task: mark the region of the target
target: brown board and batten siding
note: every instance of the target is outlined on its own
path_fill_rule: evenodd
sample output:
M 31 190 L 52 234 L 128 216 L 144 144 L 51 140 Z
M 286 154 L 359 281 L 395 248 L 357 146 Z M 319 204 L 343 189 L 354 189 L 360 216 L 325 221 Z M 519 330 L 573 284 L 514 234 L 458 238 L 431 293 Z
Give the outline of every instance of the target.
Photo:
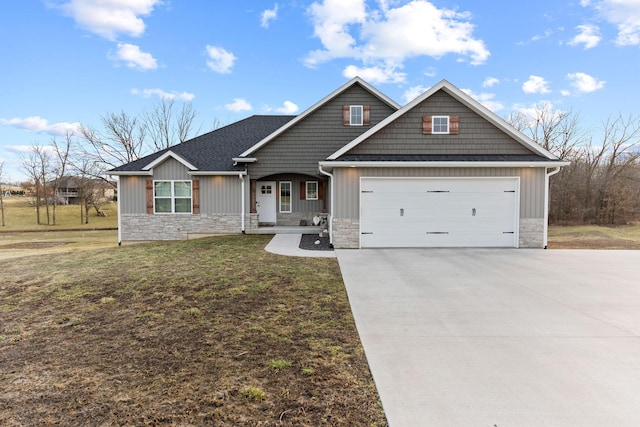
M 394 112 L 396 111 L 357 83 L 344 92 L 332 99 L 288 130 L 252 154 L 259 161 L 248 165 L 248 171 L 252 179 L 259 179 L 285 171 L 313 176 L 318 176 L 318 161 L 324 159 Z M 343 126 L 343 109 L 345 105 L 368 105 L 370 109 L 370 126 Z
M 520 218 L 544 218 L 544 188 L 545 168 L 408 168 L 374 168 L 364 167 L 362 168 L 333 168 L 335 200 L 334 218 L 343 219 L 356 219 L 360 218 L 360 177 L 502 177 L 520 177 Z
M 200 176 L 193 176 L 188 174 L 188 170 L 185 166 L 173 159 L 169 159 L 153 169 L 153 176 L 119 176 L 119 192 L 122 214 L 139 214 L 146 213 L 146 180 L 179 180 L 198 181 L 200 213 L 241 213 L 241 183 L 238 175 Z
M 359 145 L 350 150 L 348 154 L 355 155 L 375 154 L 380 155 L 498 155 L 532 155 L 531 151 L 466 106 L 455 99 L 443 90 L 440 90 L 388 125 Z M 427 135 L 423 134 L 423 116 L 437 116 L 440 115 L 458 116 L 458 135 Z

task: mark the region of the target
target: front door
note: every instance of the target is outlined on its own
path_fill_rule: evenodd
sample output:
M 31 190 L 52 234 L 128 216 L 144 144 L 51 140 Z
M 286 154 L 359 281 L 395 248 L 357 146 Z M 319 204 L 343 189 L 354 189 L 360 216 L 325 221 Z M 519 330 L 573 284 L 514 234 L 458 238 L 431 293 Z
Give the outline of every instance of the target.
M 256 184 L 256 207 L 258 215 L 258 219 L 259 223 L 265 223 L 276 224 L 276 193 L 277 189 L 275 181 L 258 181 Z

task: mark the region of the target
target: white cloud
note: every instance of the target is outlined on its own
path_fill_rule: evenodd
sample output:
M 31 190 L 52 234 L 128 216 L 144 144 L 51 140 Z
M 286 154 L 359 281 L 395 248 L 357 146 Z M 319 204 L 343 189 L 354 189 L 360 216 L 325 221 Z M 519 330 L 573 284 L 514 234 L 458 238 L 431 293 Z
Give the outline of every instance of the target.
M 430 88 L 427 86 L 418 85 L 418 86 L 411 87 L 404 92 L 402 96 L 402 97 L 405 102 L 405 104 L 411 101 L 419 96 L 427 90 Z
M 438 58 L 448 54 L 456 54 L 469 60 L 473 65 L 485 62 L 490 54 L 483 41 L 473 37 L 474 26 L 470 22 L 471 14 L 443 8 L 439 9 L 427 0 L 413 0 L 397 7 L 392 6 L 400 3 L 393 1 L 379 1 L 377 9 L 363 0 L 323 0 L 312 4 L 308 11 L 314 26 L 314 34 L 323 45 L 323 49 L 310 52 L 305 59 L 305 65 L 312 68 L 322 63 L 339 58 L 351 58 L 362 61 L 365 70 L 383 70 L 387 81 L 396 81 L 397 77 L 404 79 L 404 75 L 394 71 L 402 68 L 404 61 L 409 58 L 423 56 Z
M 584 24 L 576 27 L 576 29 L 581 32 L 575 36 L 572 40 L 567 43 L 570 45 L 576 45 L 583 44 L 585 49 L 595 48 L 600 42 L 602 38 L 600 35 L 600 31 L 598 26 L 590 24 Z
M 616 44 L 620 46 L 640 45 L 640 0 L 599 0 L 597 1 L 581 1 L 582 6 L 595 8 L 606 21 L 616 26 L 618 31 L 616 40 Z
M 576 89 L 580 93 L 589 93 L 601 89 L 606 85 L 606 81 L 597 79 L 585 73 L 579 72 L 574 73 L 569 73 L 567 76 L 570 82 L 570 85 Z
M 191 101 L 195 98 L 194 94 L 186 92 L 182 92 L 180 93 L 175 91 L 167 92 L 161 89 L 143 89 L 141 90 L 134 88 L 130 90 L 131 94 L 144 96 L 142 97 L 147 98 L 153 96 L 157 96 L 162 99 L 170 100 Z
M 233 66 L 237 58 L 230 52 L 221 47 L 207 45 L 206 48 L 208 57 L 207 64 L 210 69 L 218 73 L 222 74 L 226 74 L 230 73 Z
M 71 16 L 78 26 L 110 40 L 115 40 L 120 33 L 135 37 L 141 36 L 145 30 L 145 24 L 141 17 L 151 14 L 155 6 L 162 3 L 162 0 L 71 0 L 56 6 L 67 15 Z
M 276 19 L 277 17 L 278 9 L 278 5 L 276 2 L 273 9 L 268 9 L 263 11 L 261 15 L 261 27 L 266 28 L 268 28 L 271 21 Z
M 156 69 L 158 68 L 156 59 L 149 53 L 141 51 L 139 46 L 126 43 L 117 43 L 117 51 L 115 55 L 109 55 L 110 59 L 125 63 L 127 67 L 144 71 Z
M 484 88 L 496 86 L 495 85 L 500 83 L 500 80 L 494 77 L 487 77 L 484 81 L 482 85 Z
M 34 132 L 45 133 L 57 136 L 63 136 L 67 134 L 67 132 L 77 132 L 80 126 L 78 122 L 74 123 L 62 122 L 51 124 L 47 123 L 49 121 L 38 116 L 31 116 L 24 118 L 0 119 L 0 123 L 7 125 Z
M 237 112 L 250 111 L 253 109 L 250 103 L 245 100 L 246 99 L 240 98 L 234 98 L 233 102 L 225 105 L 224 107 L 228 110 L 233 112 Z
M 401 83 L 405 81 L 406 73 L 397 72 L 395 67 L 388 66 L 383 68 L 381 67 L 370 67 L 360 68 L 354 65 L 348 65 L 343 71 L 343 76 L 349 79 L 358 76 L 373 84 L 388 83 Z
M 296 113 L 299 109 L 299 108 L 296 104 L 292 102 L 287 100 L 288 101 L 285 101 L 282 107 L 276 109 L 277 112 L 285 114 L 292 114 Z
M 549 86 L 548 88 L 549 83 L 542 77 L 533 75 L 530 75 L 528 80 L 522 85 L 522 89 L 525 93 L 534 94 L 536 93 L 541 94 L 549 93 L 550 91 Z
M 542 116 L 550 118 L 557 118 L 566 113 L 562 110 L 555 107 L 551 101 L 542 101 L 540 102 L 529 106 L 525 106 L 521 104 L 514 105 L 514 110 L 523 116 L 527 126 L 531 127 L 535 125 L 537 120 Z
M 470 89 L 461 89 L 462 91 L 482 104 L 491 111 L 496 112 L 501 110 L 505 108 L 503 104 L 499 102 L 494 100 L 496 94 L 490 93 L 475 93 Z

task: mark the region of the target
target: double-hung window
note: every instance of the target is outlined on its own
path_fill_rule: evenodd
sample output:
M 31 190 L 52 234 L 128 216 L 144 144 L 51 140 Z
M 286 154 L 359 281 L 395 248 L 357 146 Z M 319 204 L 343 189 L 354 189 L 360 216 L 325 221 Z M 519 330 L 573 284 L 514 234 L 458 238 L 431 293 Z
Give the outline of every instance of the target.
M 306 181 L 305 198 L 307 200 L 318 200 L 318 181 Z
M 361 105 L 351 105 L 350 108 L 350 125 L 353 126 L 362 126 L 363 124 L 363 106 Z
M 154 201 L 154 213 L 192 213 L 192 181 L 154 181 L 153 191 Z

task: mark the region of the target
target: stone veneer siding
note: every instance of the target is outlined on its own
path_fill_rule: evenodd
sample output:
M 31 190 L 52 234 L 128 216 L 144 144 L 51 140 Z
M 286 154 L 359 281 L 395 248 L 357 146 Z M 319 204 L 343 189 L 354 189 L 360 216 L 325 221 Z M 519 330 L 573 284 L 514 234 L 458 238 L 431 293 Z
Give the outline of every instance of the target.
M 355 249 L 359 248 L 359 237 L 360 229 L 359 220 L 357 219 L 341 218 L 343 219 L 333 219 L 333 244 L 336 249 Z
M 122 241 L 178 240 L 187 240 L 190 234 L 201 235 L 226 234 L 241 233 L 241 219 L 239 214 L 209 214 L 189 215 L 171 214 L 161 215 L 139 214 L 123 214 L 121 218 L 122 234 Z
M 520 218 L 519 223 L 519 248 L 543 248 L 544 244 L 544 218 Z

